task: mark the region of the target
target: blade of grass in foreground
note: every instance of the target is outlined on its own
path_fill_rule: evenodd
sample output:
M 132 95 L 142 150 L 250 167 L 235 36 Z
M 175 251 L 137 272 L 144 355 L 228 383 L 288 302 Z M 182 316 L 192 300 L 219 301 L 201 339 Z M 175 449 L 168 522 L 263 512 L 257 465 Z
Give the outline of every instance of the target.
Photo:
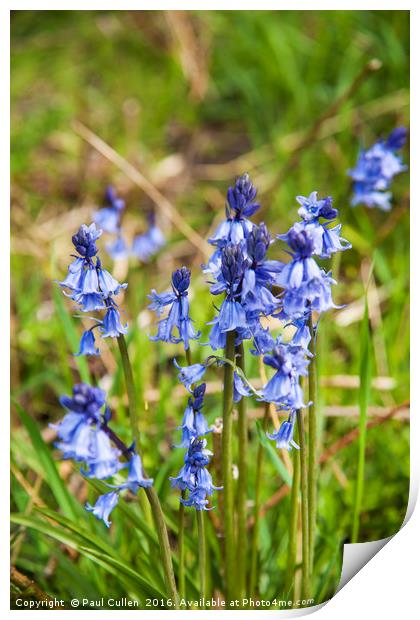
M 278 453 L 268 439 L 261 425 L 260 421 L 256 421 L 256 427 L 259 440 L 265 449 L 273 465 L 285 483 L 290 487 L 292 486 L 292 478 L 285 466 Z
M 369 324 L 368 301 L 366 292 L 364 315 L 361 328 L 360 353 L 360 377 L 359 400 L 359 424 L 358 463 L 354 504 L 354 510 L 351 543 L 358 542 L 360 521 L 360 514 L 363 495 L 366 441 L 367 417 L 367 410 L 370 394 L 371 372 L 371 350 Z

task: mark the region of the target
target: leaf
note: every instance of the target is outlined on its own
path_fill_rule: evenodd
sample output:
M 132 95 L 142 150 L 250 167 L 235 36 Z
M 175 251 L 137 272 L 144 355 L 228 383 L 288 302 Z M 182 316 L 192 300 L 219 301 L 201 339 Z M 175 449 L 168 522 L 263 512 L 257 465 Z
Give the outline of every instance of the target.
M 286 484 L 291 487 L 292 483 L 292 479 L 284 464 L 276 450 L 270 442 L 265 433 L 263 429 L 260 421 L 256 421 L 256 425 L 258 438 L 261 443 L 265 449 L 272 463 Z
M 18 402 L 13 399 L 13 402 L 19 414 L 21 420 L 29 435 L 36 454 L 44 473 L 44 477 L 52 492 L 58 504 L 67 516 L 72 517 L 76 519 L 78 514 L 75 501 L 69 492 L 65 483 L 59 475 L 56 464 L 52 456 L 49 448 L 43 439 L 36 423 L 25 411 Z

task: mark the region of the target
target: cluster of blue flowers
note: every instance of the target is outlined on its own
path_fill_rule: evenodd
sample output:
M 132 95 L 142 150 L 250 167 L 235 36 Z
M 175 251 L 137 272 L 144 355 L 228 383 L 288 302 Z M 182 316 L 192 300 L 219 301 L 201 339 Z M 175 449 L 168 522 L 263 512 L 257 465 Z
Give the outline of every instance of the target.
M 83 333 L 80 344 L 80 349 L 77 355 L 99 355 L 99 350 L 95 347 L 94 329 L 98 328 L 103 338 L 110 337 L 114 338 L 127 332 L 127 327 L 121 323 L 120 311 L 115 299 L 121 290 L 126 288 L 128 284 L 120 284 L 107 270 L 103 269 L 98 254 L 96 242 L 102 233 L 93 222 L 90 226 L 82 225 L 71 239 L 78 255 L 73 255 L 75 260 L 69 265 L 67 277 L 58 284 L 66 290 L 65 294 L 78 304 L 79 308 L 84 312 L 105 311 L 103 320 L 95 319 L 95 324 L 88 330 Z
M 165 307 L 169 307 L 168 316 L 158 322 L 158 334 L 150 339 L 155 340 L 160 340 L 165 342 L 178 343 L 183 342 L 185 350 L 189 349 L 189 341 L 200 337 L 200 332 L 196 332 L 189 314 L 189 309 L 188 290 L 190 283 L 190 271 L 185 266 L 173 272 L 172 277 L 172 291 L 167 293 L 159 294 L 153 289 L 148 297 L 153 302 L 149 305 L 149 309 L 154 310 L 159 318 L 162 315 Z M 175 337 L 174 330 L 177 330 L 179 337 Z
M 227 192 L 226 219 L 220 224 L 210 242 L 216 249 L 204 270 L 215 278 L 210 290 L 213 295 L 225 294 L 217 315 L 211 323 L 210 344 L 214 350 L 225 348 L 227 332 L 235 331 L 235 345 L 252 338 L 254 347 L 250 352 L 256 355 L 265 354 L 263 361 L 277 372 L 262 390 L 260 396 L 262 400 L 275 403 L 279 409 L 290 411 L 289 418 L 271 438 L 275 439 L 278 447 L 293 447 L 293 430 L 295 411 L 305 406 L 299 378 L 307 374 L 310 355 L 308 348 L 311 337 L 307 321 L 312 312 L 319 314 L 337 306 L 332 301 L 331 285 L 335 283 L 330 273 L 321 268 L 315 258 L 328 259 L 336 252 L 348 249 L 350 245 L 341 235 L 341 225 L 336 222 L 338 211 L 332 205 L 332 197 L 318 198 L 317 192 L 312 192 L 308 197 L 298 196 L 300 222 L 295 223 L 287 233 L 276 237 L 288 244 L 289 263 L 267 259 L 268 250 L 273 242 L 264 223 L 254 224 L 249 218 L 260 206 L 256 199 L 257 192 L 246 173 Z M 272 316 L 294 326 L 296 331 L 291 341 L 287 344 L 278 337 L 275 341 L 261 320 Z M 235 372 L 235 401 L 250 394 L 250 389 Z M 188 368 L 182 370 L 188 374 Z
M 92 387 L 82 382 L 74 386 L 72 396 L 62 396 L 60 402 L 67 412 L 63 419 L 57 425 L 51 425 L 57 432 L 58 439 L 56 446 L 62 453 L 64 459 L 70 459 L 82 464 L 81 472 L 85 477 L 103 480 L 111 478 L 117 474 L 123 469 L 128 468 L 128 473 L 125 481 L 119 484 L 106 484 L 114 490 L 99 497 L 94 506 L 86 503 L 86 509 L 91 512 L 99 519 L 103 520 L 106 526 L 110 526 L 109 515 L 113 508 L 117 505 L 121 491 L 128 489 L 136 494 L 140 487 L 150 487 L 154 481 L 145 477 L 140 456 L 134 446 L 128 447 L 122 442 L 108 426 L 111 416 L 110 410 L 106 405 L 104 391 L 96 387 Z M 119 460 L 123 456 L 126 462 Z
M 114 188 L 110 186 L 106 189 L 105 197 L 106 207 L 100 209 L 94 213 L 94 221 L 100 228 L 106 232 L 116 236 L 114 241 L 106 246 L 107 251 L 114 260 L 126 258 L 132 255 L 136 257 L 143 262 L 149 261 L 165 244 L 165 238 L 155 222 L 154 214 L 150 213 L 148 217 L 148 229 L 143 233 L 137 236 L 133 239 L 132 248 L 128 247 L 122 233 L 121 220 L 125 205 L 124 200 L 118 197 Z
M 406 170 L 407 166 L 403 165 L 401 157 L 396 154 L 405 144 L 408 131 L 402 126 L 392 131 L 387 140 L 379 140 L 368 149 L 360 151 L 355 168 L 348 171 L 349 176 L 354 180 L 353 188 L 354 192 L 351 205 L 364 204 L 370 208 L 375 207 L 388 212 L 391 208 L 392 194 L 389 189 L 394 176 Z
M 244 175 L 236 180 L 235 186 L 228 189 L 227 195 L 226 218 L 218 227 L 214 236 L 208 241 L 217 248 L 204 268 L 204 273 L 209 273 L 216 279 L 210 289 L 212 294 L 217 295 L 224 293 L 225 297 L 217 315 L 211 323 L 210 344 L 213 349 L 217 350 L 225 347 L 227 332 L 236 331 L 236 344 L 252 338 L 255 348 L 253 352 L 257 354 L 271 350 L 273 346 L 273 340 L 267 329 L 263 328 L 261 321 L 262 317 L 274 316 L 279 310 L 280 302 L 272 291 L 283 265 L 278 261 L 266 259 L 272 240 L 265 224 L 256 225 L 248 219 L 261 207 L 256 200 L 257 192 L 248 175 Z
M 285 344 L 279 337 L 271 354 L 264 356 L 264 363 L 276 370 L 275 374 L 264 387 L 261 394 L 262 400 L 275 403 L 279 410 L 289 410 L 289 417 L 276 432 L 267 436 L 276 441 L 277 447 L 289 450 L 293 447 L 298 447 L 293 438 L 296 411 L 306 407 L 300 382 L 300 377 L 306 376 L 312 355 L 309 350 L 311 335 L 308 322 L 314 312 L 318 315 L 336 307 L 332 299 L 331 285 L 335 283 L 330 273 L 321 268 L 315 258 L 328 259 L 333 254 L 350 248 L 351 244 L 341 237 L 341 225 L 336 223 L 338 212 L 332 205 L 332 197 L 318 198 L 317 192 L 312 192 L 308 197 L 298 196 L 297 201 L 300 206 L 298 211 L 301 221 L 295 223 L 286 234 L 276 236 L 287 244 L 291 260 L 283 266 L 275 283 L 281 287 L 281 308 L 277 316 L 296 328 L 291 341 Z
M 138 258 L 141 262 L 148 262 L 166 243 L 164 235 L 156 223 L 154 214 L 151 211 L 148 216 L 148 227 L 146 231 L 134 238 L 131 250 L 131 254 Z
M 209 510 L 207 497 L 212 495 L 215 490 L 221 489 L 213 484 L 211 475 L 207 468 L 212 454 L 206 447 L 204 436 L 211 432 L 206 419 L 202 412 L 203 407 L 206 384 L 202 383 L 192 390 L 192 396 L 188 400 L 181 425 L 177 428 L 182 431 L 181 443 L 175 447 L 186 448 L 184 463 L 177 477 L 170 477 L 172 486 L 179 489 L 182 493 L 180 500 L 185 506 L 191 506 L 198 510 Z

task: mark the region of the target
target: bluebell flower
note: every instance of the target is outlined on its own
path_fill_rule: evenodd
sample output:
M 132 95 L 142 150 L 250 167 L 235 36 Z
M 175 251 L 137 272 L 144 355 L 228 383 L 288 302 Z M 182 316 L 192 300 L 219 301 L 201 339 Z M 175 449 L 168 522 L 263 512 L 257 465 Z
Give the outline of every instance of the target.
M 276 447 L 280 449 L 285 449 L 289 451 L 293 448 L 300 449 L 299 445 L 293 440 L 294 427 L 295 423 L 295 412 L 292 412 L 289 416 L 288 420 L 283 422 L 280 427 L 277 431 L 271 434 L 267 433 L 268 438 L 276 441 Z
M 120 284 L 108 271 L 102 268 L 98 258 L 96 266 L 96 270 L 98 275 L 98 280 L 99 288 L 105 298 L 116 295 L 123 289 L 127 288 L 127 283 Z
M 81 288 L 84 276 L 84 269 L 85 259 L 78 257 L 69 265 L 68 269 L 68 273 L 64 281 L 59 282 L 60 286 L 67 289 L 79 291 Z
M 140 260 L 144 262 L 148 261 L 165 245 L 166 241 L 162 232 L 155 222 L 153 214 L 149 215 L 149 227 L 147 231 L 142 234 L 135 237 L 133 241 L 131 253 Z
M 251 320 L 248 320 L 249 330 L 254 343 L 255 349 L 250 349 L 250 353 L 254 355 L 260 355 L 264 353 L 268 353 L 274 348 L 275 342 L 273 338 L 270 333 L 269 329 L 262 326 L 259 318 Z
M 307 367 L 309 363 L 305 355 L 305 351 L 299 347 L 282 343 L 279 338 L 271 354 L 266 354 L 263 359 L 264 363 L 270 366 L 276 370 L 274 375 L 263 388 L 261 394 L 263 401 L 276 403 L 283 408 L 295 410 L 306 406 L 303 401 L 303 393 L 299 383 L 299 377 L 307 375 Z
M 155 311 L 158 317 L 162 315 L 163 310 L 166 306 L 170 306 L 167 318 L 161 320 L 158 325 L 158 334 L 150 339 L 152 340 L 161 340 L 167 342 L 178 343 L 182 341 L 185 349 L 189 349 L 189 341 L 192 339 L 198 339 L 201 334 L 195 331 L 192 321 L 189 316 L 189 311 L 188 290 L 190 282 L 190 271 L 185 267 L 180 268 L 172 273 L 172 292 L 159 295 L 154 289 L 148 297 L 153 302 L 149 305 L 149 309 Z M 179 334 L 179 339 L 173 333 L 176 328 Z
M 74 301 L 79 304 L 82 311 L 87 313 L 105 309 L 106 307 L 105 302 L 103 296 L 100 292 L 96 293 L 86 293 L 78 292 L 71 296 Z
M 223 301 L 217 319 L 218 325 L 221 332 L 225 332 L 232 331 L 239 328 L 247 328 L 247 319 L 245 310 L 239 301 L 226 297 Z
M 180 502 L 184 505 L 188 507 L 193 507 L 197 510 L 211 510 L 207 508 L 209 501 L 207 498 L 207 493 L 205 489 L 200 487 L 197 487 L 190 491 L 189 497 L 186 499 L 181 497 Z
M 185 410 L 181 426 L 177 427 L 182 433 L 181 443 L 175 447 L 179 447 L 186 448 L 190 446 L 191 441 L 210 432 L 206 419 L 201 410 L 203 405 L 204 396 L 206 387 L 205 382 L 195 388 L 192 393 L 194 398 L 189 398 L 187 406 Z
M 361 150 L 355 168 L 348 171 L 349 176 L 353 179 L 354 183 L 353 187 L 354 193 L 351 203 L 353 207 L 358 204 L 364 204 L 369 207 L 377 207 L 387 212 L 391 207 L 392 194 L 388 191 L 394 176 L 406 170 L 407 166 L 403 165 L 402 158 L 395 153 L 405 144 L 407 131 L 404 127 L 400 127 L 393 130 L 387 140 L 379 140 L 367 150 Z
M 209 457 L 211 454 L 210 450 L 205 449 L 206 443 L 206 439 L 193 439 L 190 444 L 184 458 L 184 465 L 181 469 L 177 477 L 170 477 L 171 486 L 177 488 L 182 491 L 189 489 L 192 490 L 196 487 L 196 482 L 197 472 L 199 468 L 206 467 L 210 461 Z
M 79 383 L 74 386 L 72 392 L 72 396 L 67 396 L 67 395 L 60 397 L 60 404 L 68 410 L 74 413 L 82 414 L 97 421 L 99 420 L 100 412 L 105 403 L 105 392 L 99 388 L 90 386 L 85 383 Z
M 297 196 L 296 199 L 300 205 L 298 212 L 303 221 L 304 226 L 309 225 L 316 227 L 317 233 L 312 232 L 312 236 L 315 237 L 315 241 L 313 254 L 320 256 L 322 258 L 329 258 L 334 253 L 351 248 L 351 244 L 340 235 L 341 231 L 341 225 L 332 226 L 333 222 L 338 217 L 338 210 L 332 207 L 332 199 L 330 196 L 318 199 L 316 190 L 309 197 Z M 280 235 L 279 238 L 288 241 L 288 235 Z M 323 220 L 321 224 L 320 220 Z
M 86 462 L 89 468 L 87 472 L 88 477 L 104 478 L 112 475 L 121 468 L 118 459 L 120 452 L 111 446 L 109 438 L 101 428 L 103 417 L 102 409 L 105 403 L 105 394 L 101 389 L 82 383 L 74 386 L 72 397 L 64 396 L 60 398 L 60 402 L 69 412 L 58 425 L 52 425 L 57 431 L 57 435 L 60 441 L 56 443 L 56 447 L 63 452 L 63 458 Z
M 233 299 L 241 294 L 241 290 L 242 282 L 248 263 L 243 251 L 243 244 L 225 246 L 221 252 L 221 263 L 220 272 L 215 283 L 211 287 L 210 292 L 216 296 L 225 291 L 229 298 Z
M 84 414 L 73 412 L 68 412 L 64 417 L 58 424 L 50 424 L 49 426 L 57 431 L 57 436 L 61 439 L 63 443 L 68 444 L 79 426 L 79 425 L 83 424 L 87 424 L 86 416 Z
M 140 455 L 135 452 L 131 457 L 128 466 L 128 474 L 126 482 L 119 486 L 119 490 L 129 489 L 133 493 L 137 493 L 140 488 L 150 488 L 153 484 L 153 479 L 146 478 L 144 474 L 142 462 Z
M 106 250 L 113 260 L 120 260 L 128 258 L 130 254 L 129 249 L 124 238 L 119 233 L 116 239 L 110 243 L 106 245 Z
M 282 240 L 286 241 L 292 251 L 292 260 L 284 265 L 276 279 L 276 283 L 287 290 L 293 289 L 297 289 L 313 279 L 322 279 L 321 270 L 312 255 L 320 253 L 322 246 L 322 230 L 314 224 L 306 225 L 302 223 L 295 223 L 286 234 L 277 236 Z
M 72 242 L 77 252 L 86 260 L 93 258 L 97 254 L 98 250 L 96 243 L 97 239 L 101 236 L 102 230 L 96 229 L 96 225 L 93 223 L 88 226 L 83 224 L 80 227 L 77 233 L 72 236 Z
M 115 190 L 112 186 L 108 186 L 105 195 L 105 200 L 108 206 L 96 211 L 93 216 L 95 223 L 106 232 L 111 233 L 119 233 L 121 222 L 121 214 L 125 207 L 125 203 L 124 200 L 118 197 Z
M 225 292 L 226 296 L 221 305 L 218 316 L 209 324 L 214 326 L 211 331 L 210 336 L 211 347 L 216 348 L 214 345 L 222 343 L 224 339 L 222 334 L 226 332 L 248 327 L 246 314 L 245 310 L 240 301 L 241 289 L 243 278 L 247 265 L 246 259 L 243 254 L 239 245 L 233 245 L 222 248 L 222 255 L 221 268 L 217 281 L 211 287 L 211 293 L 215 295 Z
M 102 326 L 100 329 L 102 333 L 102 337 L 104 338 L 108 337 L 117 338 L 122 334 L 126 334 L 128 331 L 128 325 L 122 326 L 121 320 L 120 313 L 118 309 L 115 305 L 110 305 L 108 308 L 103 320 Z
M 260 207 L 259 203 L 255 202 L 257 191 L 246 172 L 236 180 L 234 187 L 229 187 L 227 194 L 226 215 L 226 220 L 219 225 L 214 235 L 209 241 L 212 245 L 219 245 L 225 242 L 237 244 L 247 237 L 248 233 L 252 230 L 253 225 L 248 218 L 252 216 Z
M 128 284 L 121 284 L 114 279 L 108 271 L 102 268 L 100 259 L 96 255 L 98 251 L 96 241 L 102 232 L 97 230 L 95 224 L 88 226 L 82 225 L 79 230 L 72 238 L 73 243 L 76 249 L 81 256 L 76 258 L 69 267 L 67 277 L 58 284 L 71 292 L 65 294 L 78 304 L 83 312 L 92 312 L 105 309 L 109 305 L 105 301 L 110 297 L 118 294 L 120 290 L 126 288 Z
M 312 256 L 317 255 L 322 255 L 324 246 L 323 242 L 325 230 L 321 224 L 313 222 L 308 223 L 300 222 L 295 224 L 286 234 L 278 236 L 287 242 L 291 250 L 292 260 L 286 264 L 276 278 L 276 283 L 284 289 L 282 297 L 282 310 L 277 316 L 284 318 L 299 319 L 307 317 L 310 311 L 324 312 L 337 306 L 332 302 L 331 285 L 336 283 L 329 274 L 322 270 Z
M 109 516 L 112 511 L 118 503 L 119 499 L 119 493 L 114 491 L 100 496 L 99 496 L 94 506 L 92 506 L 88 503 L 86 503 L 86 510 L 93 513 L 96 518 L 103 521 L 108 528 L 110 527 L 111 523 L 109 520 Z
M 217 487 L 213 484 L 211 475 L 206 468 L 209 463 L 209 459 L 211 452 L 206 449 L 206 439 L 193 439 L 190 444 L 184 458 L 184 465 L 176 478 L 170 477 L 171 485 L 183 491 L 189 491 L 189 497 L 186 499 L 181 498 L 180 501 L 187 506 L 192 506 L 197 510 L 208 510 L 207 506 L 208 502 L 206 496 L 211 496 L 215 490 L 220 490 L 222 487 Z
M 179 365 L 174 358 L 174 363 L 175 367 L 179 370 L 178 378 L 181 383 L 191 392 L 191 386 L 194 384 L 199 382 L 203 377 L 206 371 L 207 366 L 202 364 L 198 363 L 183 367 Z
M 86 508 L 105 523 L 109 527 L 109 514 L 118 501 L 120 491 L 128 489 L 135 493 L 142 487 L 150 487 L 154 480 L 145 478 L 140 456 L 135 450 L 135 446 L 127 447 L 115 433 L 107 426 L 111 418 L 111 413 L 107 405 L 104 412 L 105 394 L 101 389 L 82 383 L 74 386 L 72 396 L 62 396 L 59 401 L 69 411 L 57 425 L 50 425 L 57 430 L 58 441 L 55 446 L 63 452 L 63 458 L 70 459 L 83 464 L 80 471 L 85 477 L 104 480 L 112 477 L 123 469 L 128 468 L 128 473 L 125 483 L 114 485 L 107 482 L 108 486 L 117 490 L 99 497 L 94 507 L 87 504 Z M 123 453 L 128 462 L 120 463 L 120 457 Z M 200 398 L 201 391 L 196 398 Z
M 99 349 L 95 345 L 95 341 L 94 334 L 92 329 L 84 331 L 80 342 L 79 352 L 75 356 L 87 355 L 91 355 L 98 356 L 99 354 Z
M 244 272 L 241 291 L 241 301 L 247 313 L 248 317 L 252 315 L 257 316 L 261 314 L 268 316 L 277 310 L 280 302 L 271 292 L 271 287 L 275 283 L 277 275 L 283 268 L 283 264 L 277 261 L 266 259 L 266 254 L 271 243 L 271 239 L 266 224 L 262 223 L 258 226 L 254 226 L 253 230 L 250 232 L 246 241 L 247 253 L 247 267 Z
M 251 395 L 251 390 L 244 382 L 237 372 L 234 372 L 233 396 L 234 403 L 239 402 L 244 396 L 246 397 Z
M 318 199 L 317 191 L 313 191 L 308 197 L 302 196 L 297 196 L 296 199 L 300 206 L 298 213 L 302 220 L 308 222 L 312 222 L 320 218 L 328 220 L 334 220 L 338 215 L 338 210 L 332 207 L 332 199 L 330 196 Z
M 292 324 L 296 329 L 291 341 L 291 344 L 301 347 L 305 352 L 307 356 L 312 356 L 308 349 L 311 338 L 310 330 L 308 325 L 306 319 L 299 318 L 292 322 Z
M 119 459 L 121 453 L 118 449 L 111 445 L 110 439 L 104 430 L 97 428 L 93 428 L 91 434 L 91 439 L 89 449 L 89 456 L 84 459 L 87 464 L 87 469 L 81 472 L 88 478 L 93 478 L 101 480 L 108 478 L 114 475 L 126 465 L 120 462 Z
M 106 207 L 99 210 L 93 214 L 93 218 L 96 225 L 100 227 L 103 230 L 108 233 L 118 233 L 120 226 L 120 213 L 111 207 Z
M 278 316 L 283 318 L 300 319 L 307 318 L 309 312 L 314 310 L 320 314 L 334 308 L 341 308 L 333 302 L 331 289 L 331 285 L 336 284 L 335 280 L 331 278 L 330 273 L 326 273 L 324 270 L 320 270 L 320 276 L 307 281 L 297 288 L 286 289 L 282 298 L 282 311 Z
M 78 423 L 74 425 L 72 432 L 67 432 L 66 439 L 55 443 L 55 447 L 62 452 L 63 459 L 72 459 L 78 462 L 86 461 L 92 456 L 92 440 L 93 430 L 91 424 L 85 416 L 80 415 Z M 60 428 L 60 423 L 57 427 L 57 433 L 59 437 L 63 430 L 67 431 L 70 427 L 70 422 L 76 422 L 74 415 L 71 421 L 65 416 L 63 429 Z
M 226 346 L 226 332 L 221 332 L 219 324 L 217 318 L 211 323 L 212 327 L 209 334 L 209 343 L 212 349 L 215 350 L 224 349 Z

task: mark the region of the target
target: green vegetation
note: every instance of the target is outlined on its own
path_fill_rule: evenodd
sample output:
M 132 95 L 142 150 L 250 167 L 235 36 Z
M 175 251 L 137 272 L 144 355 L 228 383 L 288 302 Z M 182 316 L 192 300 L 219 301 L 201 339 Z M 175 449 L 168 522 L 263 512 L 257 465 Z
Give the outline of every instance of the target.
M 112 182 L 128 202 L 123 224 L 129 236 L 146 228 L 146 213 L 153 205 L 169 243 L 149 265 L 115 263 L 118 279 L 130 282 L 123 302 L 131 327 L 128 342 L 140 412 L 144 461 L 165 510 L 173 550 L 176 546 L 178 499 L 167 479 L 181 466 L 182 452 L 171 449 L 185 404 L 185 394 L 178 389 L 172 358 L 182 352 L 176 345 L 158 346 L 147 339 L 151 326 L 146 297 L 151 288 L 165 289 L 172 269 L 184 263 L 194 268 L 192 315 L 201 324 L 211 319 L 211 299 L 204 277 L 198 275 L 203 256 L 133 179 L 80 136 L 79 121 L 146 176 L 203 239 L 222 216 L 225 190 L 237 174 L 248 171 L 259 190 L 262 217 L 273 231 L 284 232 L 296 217 L 295 195 L 317 191 L 334 196 L 345 236 L 354 246 L 333 263 L 336 303 L 346 306 L 322 319 L 319 331 L 317 420 L 321 434 L 318 523 L 314 572 L 317 603 L 333 595 L 340 576 L 342 545 L 357 527 L 359 541 L 383 538 L 397 531 L 405 516 L 409 478 L 409 429 L 407 418 L 409 383 L 409 174 L 400 175 L 393 184 L 394 204 L 390 213 L 349 206 L 351 189 L 346 170 L 353 165 L 361 143 L 369 144 L 398 125 L 408 125 L 408 75 L 409 15 L 407 11 L 161 12 L 19 11 L 12 13 L 12 395 L 12 564 L 51 596 L 66 599 L 111 597 L 164 598 L 166 584 L 155 560 L 158 551 L 156 534 L 136 501 L 122 501 L 113 514 L 110 532 L 83 509 L 83 503 L 96 495 L 101 484 L 85 481 L 72 464 L 55 460 L 49 424 L 62 416 L 58 398 L 80 379 L 98 382 L 108 391 L 116 431 L 129 442 L 131 434 L 117 344 L 104 342 L 101 359 L 73 358 L 82 326 L 53 280 L 64 276 L 71 248 L 70 237 L 101 203 L 105 186 Z M 260 495 L 258 590 L 264 599 L 288 597 L 287 558 L 291 493 L 275 498 L 282 486 L 291 484 L 289 465 L 266 438 L 261 424 L 264 408 L 249 404 L 252 418 L 248 468 L 249 496 L 254 496 L 258 452 L 263 444 Z M 185 510 L 186 596 L 198 598 L 198 567 L 195 514 Z M 208 593 L 218 591 L 222 561 L 213 522 L 206 522 Z M 363 422 L 364 484 L 358 487 L 357 526 L 353 524 L 359 449 L 357 433 L 359 402 L 367 423 Z M 205 411 L 211 423 L 220 416 L 220 381 L 206 400 Z M 368 363 L 360 358 L 360 350 L 369 357 L 371 388 L 362 380 L 362 395 L 357 394 L 358 377 Z M 369 277 L 369 322 L 364 318 L 365 290 Z M 193 347 L 194 362 L 207 356 L 206 349 Z M 257 359 L 246 376 L 259 379 Z M 376 58 L 383 64 L 379 69 L 367 63 Z M 217 377 L 209 371 L 210 384 Z

